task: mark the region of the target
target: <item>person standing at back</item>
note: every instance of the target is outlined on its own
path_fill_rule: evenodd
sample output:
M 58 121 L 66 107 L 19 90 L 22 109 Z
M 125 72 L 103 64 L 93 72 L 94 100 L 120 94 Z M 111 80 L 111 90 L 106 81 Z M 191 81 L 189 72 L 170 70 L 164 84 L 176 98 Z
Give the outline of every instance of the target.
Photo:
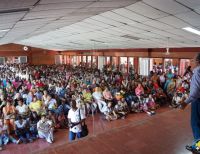
M 190 93 L 188 98 L 183 102 L 182 103 L 182 109 L 185 109 L 188 104 L 191 103 L 191 126 L 193 134 L 194 139 L 194 143 L 190 146 L 187 145 L 186 148 L 187 150 L 192 151 L 194 152 L 196 149 L 200 149 L 195 145 L 200 141 L 200 54 L 199 52 L 195 59 L 196 63 L 196 66 L 193 72 L 194 72 L 190 85 Z

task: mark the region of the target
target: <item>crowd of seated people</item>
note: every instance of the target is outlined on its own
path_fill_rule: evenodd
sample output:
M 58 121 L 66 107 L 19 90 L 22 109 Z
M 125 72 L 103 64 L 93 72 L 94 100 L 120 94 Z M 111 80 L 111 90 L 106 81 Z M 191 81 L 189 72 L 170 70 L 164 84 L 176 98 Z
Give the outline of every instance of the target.
M 32 142 L 38 138 L 42 138 L 52 144 L 54 140 L 54 133 L 56 129 L 64 128 L 68 128 L 68 113 L 71 108 L 70 102 L 75 101 L 77 108 L 81 109 L 85 116 L 86 117 L 98 112 L 101 113 L 103 118 L 109 121 L 120 119 L 125 119 L 128 114 L 131 113 L 145 112 L 149 115 L 154 115 L 157 108 L 168 105 L 175 108 L 180 106 L 182 100 L 187 97 L 189 90 L 189 84 L 192 73 L 191 68 L 187 69 L 185 74 L 182 77 L 170 71 L 164 73 L 151 71 L 149 76 L 141 76 L 134 72 L 124 75 L 119 70 L 105 69 L 109 67 L 104 67 L 103 72 L 97 69 L 81 67 L 81 66 L 74 67 L 66 65 L 48 65 L 34 66 L 26 64 L 8 64 L 0 66 L 0 150 L 2 146 L 11 142 L 16 144 Z

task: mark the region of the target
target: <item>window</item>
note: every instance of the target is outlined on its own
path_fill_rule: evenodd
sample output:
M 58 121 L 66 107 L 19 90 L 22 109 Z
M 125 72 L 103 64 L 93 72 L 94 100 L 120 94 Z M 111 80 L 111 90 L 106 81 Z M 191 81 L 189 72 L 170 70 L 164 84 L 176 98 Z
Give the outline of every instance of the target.
M 98 56 L 98 69 L 102 70 L 105 62 L 105 57 L 101 56 Z
M 97 67 L 97 56 L 92 56 L 92 67 L 95 68 Z
M 134 57 L 128 57 L 128 65 L 129 73 L 132 73 L 134 70 Z
M 165 59 L 164 62 L 165 72 L 170 70 L 171 68 L 172 72 L 173 73 L 178 71 L 178 66 L 179 60 L 177 59 Z
M 80 64 L 82 61 L 82 57 L 81 56 L 77 56 L 77 63 L 75 64 L 79 65 L 80 65 Z
M 78 64 L 78 56 L 72 56 L 72 60 L 71 63 L 73 66 L 77 66 Z
M 149 58 L 139 58 L 139 74 L 141 75 L 148 76 L 149 74 Z
M 83 58 L 83 63 L 86 63 L 86 56 L 81 57 Z
M 156 72 L 159 73 L 157 72 L 162 72 L 163 70 L 163 59 L 161 58 L 151 58 L 150 61 L 150 71 Z
M 91 56 L 87 56 L 87 64 L 90 68 L 91 66 L 92 59 Z
M 19 63 L 27 63 L 27 56 L 20 56 L 19 59 Z
M 58 64 L 62 64 L 62 55 L 55 55 L 55 64 L 57 65 Z
M 112 69 L 115 70 L 117 69 L 117 58 L 119 57 L 112 57 Z
M 123 73 L 127 73 L 128 66 L 128 62 L 127 59 L 128 61 L 127 57 L 120 57 L 120 71 Z
M 180 62 L 180 72 L 179 72 L 181 76 L 183 75 L 188 67 L 189 65 L 190 67 L 191 63 L 190 59 L 181 59 Z
M 5 64 L 5 57 L 0 57 L 0 64 Z

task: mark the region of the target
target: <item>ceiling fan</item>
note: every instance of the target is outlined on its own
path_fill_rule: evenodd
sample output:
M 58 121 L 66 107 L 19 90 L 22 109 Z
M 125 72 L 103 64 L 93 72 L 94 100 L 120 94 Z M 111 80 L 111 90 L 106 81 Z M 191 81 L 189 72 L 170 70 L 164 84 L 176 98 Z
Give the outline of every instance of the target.
M 170 52 L 169 41 L 170 37 L 167 37 L 167 45 L 165 49 L 166 49 L 165 53 L 162 53 L 166 56 L 169 56 L 173 54 L 175 54 Z
M 170 48 L 168 47 L 166 47 L 166 52 L 164 54 L 168 56 L 169 55 L 171 54 L 169 51 Z

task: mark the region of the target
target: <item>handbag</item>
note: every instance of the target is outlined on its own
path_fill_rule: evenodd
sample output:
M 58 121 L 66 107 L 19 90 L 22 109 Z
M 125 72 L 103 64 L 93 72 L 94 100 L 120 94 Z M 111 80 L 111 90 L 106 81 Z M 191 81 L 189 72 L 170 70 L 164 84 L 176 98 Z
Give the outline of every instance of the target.
M 83 137 L 87 136 L 89 132 L 86 124 L 84 120 L 84 123 L 83 124 L 81 123 L 81 131 L 82 129 L 81 133 L 81 137 Z M 80 108 L 79 111 L 79 115 L 80 121 L 81 121 Z

